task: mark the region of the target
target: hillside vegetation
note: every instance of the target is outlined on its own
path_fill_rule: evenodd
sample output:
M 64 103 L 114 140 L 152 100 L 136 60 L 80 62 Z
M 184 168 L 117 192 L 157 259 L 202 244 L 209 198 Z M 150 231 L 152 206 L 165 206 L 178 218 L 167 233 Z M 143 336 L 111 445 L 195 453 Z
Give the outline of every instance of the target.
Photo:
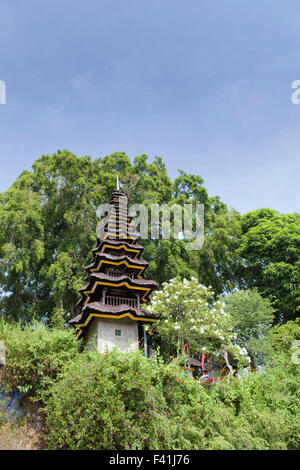
M 259 374 L 252 372 L 242 375 L 240 379 L 228 377 L 211 387 L 202 385 L 180 369 L 178 361 L 167 361 L 158 355 L 146 360 L 140 351 L 125 354 L 115 350 L 102 356 L 95 352 L 79 352 L 79 346 L 72 331 L 56 329 L 50 331 L 47 327 L 27 326 L 23 329 L 15 324 L 1 324 L 0 339 L 5 341 L 7 348 L 7 362 L 2 371 L 2 379 L 8 387 L 15 387 L 18 380 L 22 390 L 26 387 L 32 400 L 37 401 L 44 418 L 43 439 L 48 449 L 299 449 L 300 435 L 300 365 L 291 360 L 292 346 L 295 340 L 300 338 L 300 326 L 293 321 L 283 326 L 275 327 L 269 338 L 269 351 L 268 362 Z

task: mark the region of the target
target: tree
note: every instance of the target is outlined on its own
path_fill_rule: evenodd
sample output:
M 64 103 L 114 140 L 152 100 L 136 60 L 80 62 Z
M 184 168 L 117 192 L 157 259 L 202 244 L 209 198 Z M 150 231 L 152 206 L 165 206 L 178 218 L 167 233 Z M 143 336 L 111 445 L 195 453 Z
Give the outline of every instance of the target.
M 261 364 L 266 353 L 266 338 L 271 327 L 274 316 L 273 313 L 274 311 L 269 300 L 262 297 L 257 290 L 244 290 L 233 293 L 225 298 L 225 311 L 229 313 L 233 318 L 235 323 L 234 330 L 237 335 L 237 343 L 246 348 L 253 364 Z
M 0 283 L 3 294 L 1 301 L 1 310 L 8 317 L 30 319 L 34 317 L 49 319 L 53 315 L 61 324 L 61 312 L 74 317 L 78 291 L 83 284 L 84 273 L 83 266 L 88 264 L 91 247 L 96 244 L 96 208 L 101 203 L 107 202 L 112 191 L 115 187 L 116 173 L 123 175 L 125 179 L 136 170 L 129 159 L 123 152 L 92 161 L 89 157 L 78 157 L 67 151 L 58 151 L 57 154 L 43 156 L 34 163 L 32 172 L 24 171 L 10 188 L 0 196 L 0 250 L 1 262 Z M 160 195 L 155 194 L 159 202 L 167 196 L 169 183 L 161 161 L 157 159 L 150 165 L 144 165 L 145 183 L 139 183 L 143 189 L 142 197 L 149 198 L 153 197 L 154 187 L 160 187 Z M 138 161 L 146 159 L 141 157 Z
M 197 268 L 197 274 L 202 283 L 206 285 L 211 285 L 214 291 L 218 295 L 227 292 L 238 286 L 238 279 L 237 275 L 239 268 L 240 259 L 237 253 L 241 234 L 240 217 L 237 211 L 228 209 L 218 198 L 210 198 L 212 208 L 208 214 L 208 219 L 205 224 L 205 238 L 204 245 L 202 249 L 194 253 L 194 261 Z
M 241 288 L 257 288 L 261 295 L 270 299 L 276 311 L 275 323 L 285 322 L 298 316 L 300 311 L 300 287 L 299 283 L 300 275 L 300 214 L 281 214 L 271 209 L 259 209 L 241 216 L 242 232 L 241 242 L 237 252 L 241 259 L 241 263 L 239 272 L 240 284 Z
M 203 186 L 203 179 L 198 175 L 190 175 L 183 171 L 179 171 L 179 175 L 174 181 L 174 195 L 175 201 L 182 204 L 191 202 L 204 204 L 204 244 L 201 250 L 188 252 L 191 261 L 189 265 L 195 270 L 200 281 L 207 286 L 211 286 L 216 295 L 229 291 L 237 286 L 237 278 L 238 266 L 240 261 L 237 252 L 241 235 L 240 216 L 238 212 L 233 209 L 229 210 L 226 204 L 220 200 L 218 196 L 212 197 L 208 197 L 207 191 Z
M 178 278 L 170 280 L 168 284 L 164 282 L 162 290 L 156 291 L 153 295 L 151 304 L 147 308 L 149 312 L 157 314 L 159 318 L 152 327 L 152 331 L 158 334 L 158 339 L 169 347 L 169 351 L 177 355 L 182 351 L 184 344 L 188 344 L 192 356 L 205 352 L 216 354 L 221 354 L 229 367 L 228 358 L 228 352 L 237 360 L 242 361 L 242 356 L 248 362 L 247 350 L 236 343 L 236 336 L 233 330 L 234 326 L 233 318 L 224 309 L 224 303 L 219 300 L 213 301 L 213 292 L 199 283 L 193 276 L 189 282 L 186 278 L 182 281 Z
M 235 214 L 216 198 L 209 198 L 200 176 L 182 173 L 173 181 L 169 178 L 164 162 L 157 156 L 150 164 L 146 155 L 136 156 L 132 162 L 125 153 L 120 152 L 93 160 L 89 156 L 79 157 L 66 150 L 49 155 L 45 155 L 35 161 L 31 171 L 24 171 L 7 191 L 0 195 L 0 287 L 2 296 L 0 300 L 0 311 L 9 318 L 30 320 L 34 317 L 60 325 L 71 316 L 76 314 L 77 291 L 84 283 L 84 266 L 89 263 L 90 250 L 96 244 L 97 206 L 102 203 L 107 203 L 116 183 L 116 173 L 120 175 L 122 187 L 130 199 L 130 203 L 144 203 L 147 207 L 152 203 L 200 202 L 204 204 L 205 209 L 207 241 L 200 253 L 187 250 L 184 240 L 150 240 L 140 240 L 145 247 L 145 259 L 150 262 L 149 276 L 161 283 L 177 275 L 188 277 L 194 275 L 200 278 L 203 283 L 212 285 L 218 293 L 227 288 L 230 282 L 234 282 L 234 272 L 230 255 L 235 244 L 239 223 Z
M 144 256 L 149 263 L 148 275 L 154 279 L 160 284 L 168 281 L 172 278 L 177 276 L 189 278 L 194 275 L 206 286 L 211 285 L 215 295 L 228 291 L 237 286 L 237 276 L 239 259 L 236 251 L 238 246 L 241 233 L 240 217 L 237 211 L 228 209 L 227 205 L 220 201 L 219 196 L 209 197 L 206 190 L 203 186 L 203 179 L 198 175 L 189 174 L 179 169 L 179 175 L 172 184 L 171 191 L 166 194 L 167 198 L 159 200 L 170 205 L 177 204 L 204 204 L 204 244 L 200 250 L 191 251 L 187 249 L 186 240 L 179 240 L 174 237 L 174 233 L 171 232 L 170 240 L 153 240 L 149 239 L 141 242 L 145 247 Z M 148 199 L 140 197 L 140 202 L 153 203 L 157 202 L 157 188 L 153 185 L 153 191 Z M 139 171 L 144 170 L 140 163 L 141 157 L 139 157 Z M 173 226 L 171 223 L 171 231 Z
M 268 336 L 269 356 L 277 362 L 278 355 L 283 355 L 291 362 L 300 365 L 300 320 L 298 317 L 295 321 L 289 321 L 282 325 L 275 325 L 269 332 Z

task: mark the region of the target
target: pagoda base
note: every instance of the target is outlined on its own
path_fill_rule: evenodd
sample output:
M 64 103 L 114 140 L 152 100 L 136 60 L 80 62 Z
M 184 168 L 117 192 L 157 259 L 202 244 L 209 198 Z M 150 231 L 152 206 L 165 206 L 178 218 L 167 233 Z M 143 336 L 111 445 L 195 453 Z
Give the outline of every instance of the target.
M 127 317 L 120 319 L 98 318 L 93 319 L 86 333 L 86 348 L 90 350 L 96 350 L 100 353 L 104 354 L 106 352 L 116 348 L 123 352 L 131 350 L 134 351 L 138 350 L 139 345 L 138 322 L 134 321 Z

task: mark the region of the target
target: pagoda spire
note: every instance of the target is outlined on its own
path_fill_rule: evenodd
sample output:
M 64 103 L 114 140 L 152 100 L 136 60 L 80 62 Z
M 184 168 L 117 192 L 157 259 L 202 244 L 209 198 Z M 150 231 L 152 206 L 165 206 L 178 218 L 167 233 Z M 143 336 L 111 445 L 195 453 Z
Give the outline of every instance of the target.
M 117 173 L 116 179 L 117 177 L 117 189 L 119 192 L 120 188 L 119 181 L 119 177 Z

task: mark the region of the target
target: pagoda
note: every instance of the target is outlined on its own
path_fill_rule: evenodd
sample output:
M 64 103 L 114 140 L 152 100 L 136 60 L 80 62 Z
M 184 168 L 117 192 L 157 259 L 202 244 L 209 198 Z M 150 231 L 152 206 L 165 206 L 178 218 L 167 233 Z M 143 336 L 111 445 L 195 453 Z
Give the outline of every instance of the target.
M 154 322 L 157 318 L 141 308 L 149 299 L 150 294 L 157 286 L 156 282 L 145 278 L 145 271 L 149 263 L 139 258 L 144 248 L 136 243 L 139 237 L 128 211 L 127 198 L 117 185 L 117 189 L 113 191 L 102 225 L 102 231 L 98 235 L 96 248 L 92 250 L 92 259 L 87 268 L 86 285 L 79 290 L 82 296 L 76 305 L 80 313 L 70 321 L 70 324 L 78 328 L 78 338 L 84 338 L 88 349 L 96 348 L 101 354 L 116 347 L 123 351 L 130 349 L 137 350 L 144 334 L 142 325 Z

